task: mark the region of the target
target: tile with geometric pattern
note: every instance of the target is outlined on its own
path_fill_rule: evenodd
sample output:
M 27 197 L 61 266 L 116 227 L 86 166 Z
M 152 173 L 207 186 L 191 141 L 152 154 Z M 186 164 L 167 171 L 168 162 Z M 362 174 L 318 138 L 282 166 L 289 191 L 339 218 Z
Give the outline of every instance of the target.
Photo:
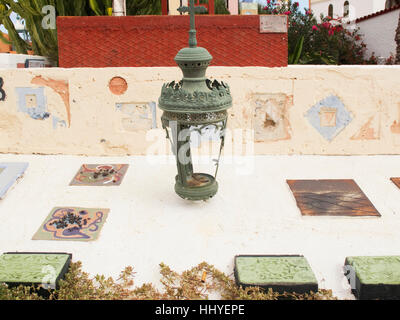
M 302 256 L 296 255 L 240 255 L 235 257 L 235 278 L 237 286 L 248 287 L 259 287 L 267 290 L 270 288 L 276 292 L 282 293 L 286 292 L 291 293 L 304 293 L 312 291 L 317 293 L 318 289 L 318 283 L 312 270 L 306 259 Z
M 348 280 L 353 293 L 358 299 L 363 300 L 388 299 L 400 299 L 400 256 L 353 256 L 351 257 L 347 257 L 345 261 L 344 273 Z
M 315 105 L 309 109 L 305 115 L 312 127 L 314 127 L 321 135 L 324 138 L 328 141 L 332 141 L 337 135 L 349 125 L 353 118 L 352 114 L 347 109 L 338 96 L 331 95 L 320 101 Z
M 365 216 L 369 216 L 380 217 L 380 214 L 359 187 L 354 180 L 286 180 L 296 200 L 296 202 L 303 216 L 346 216 L 350 217 Z
M 0 283 L 5 283 L 10 286 L 26 285 L 24 286 L 39 285 L 45 289 L 55 289 L 58 285 L 59 280 L 63 278 L 69 267 L 72 255 L 67 253 L 6 253 L 0 256 Z

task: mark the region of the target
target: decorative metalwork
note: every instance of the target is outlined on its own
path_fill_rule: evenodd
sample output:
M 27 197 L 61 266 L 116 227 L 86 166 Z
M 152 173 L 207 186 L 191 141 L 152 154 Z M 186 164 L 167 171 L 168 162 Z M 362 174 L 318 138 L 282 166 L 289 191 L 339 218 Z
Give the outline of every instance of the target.
M 168 121 L 177 121 L 193 125 L 205 123 L 212 123 L 218 121 L 222 121 L 227 119 L 227 111 L 222 111 L 220 112 L 216 112 L 194 113 L 184 113 L 164 112 L 162 117 L 162 121 L 164 128 L 168 125 Z
M 215 112 L 219 110 L 225 110 L 231 106 L 232 102 L 229 86 L 223 82 L 219 83 L 218 81 L 211 82 L 208 78 L 206 82 L 209 91 L 190 91 L 182 89 L 182 81 L 177 83 L 175 81 L 163 85 L 161 96 L 159 101 L 161 109 L 171 111 L 179 112 L 181 113 L 191 111 L 204 112 L 211 111 Z
M 189 7 L 183 6 L 177 9 L 180 13 L 189 12 L 190 16 L 190 28 L 189 35 L 190 33 L 189 40 L 189 47 L 193 47 L 193 48 L 197 46 L 196 32 L 195 25 L 195 13 L 203 13 L 207 11 L 207 9 L 206 8 L 201 6 L 197 7 L 194 6 L 194 3 L 190 3 Z
M 159 108 L 164 111 L 161 119 L 168 138 L 171 142 L 177 161 L 178 174 L 176 178 L 175 190 L 178 195 L 185 199 L 194 200 L 205 200 L 211 198 L 217 193 L 218 185 L 216 178 L 220 158 L 224 144 L 225 131 L 227 120 L 227 109 L 232 106 L 232 99 L 229 86 L 221 81 L 207 79 L 205 75 L 212 58 L 209 52 L 205 49 L 197 46 L 195 23 L 195 13 L 203 11 L 203 7 L 194 8 L 194 0 L 190 0 L 189 7 L 181 7 L 177 11 L 190 13 L 189 47 L 181 49 L 176 56 L 175 60 L 183 73 L 183 79 L 178 82 L 173 81 L 163 85 L 159 101 Z M 214 176 L 202 173 L 195 173 L 193 169 L 190 146 L 190 137 L 192 132 L 196 131 L 201 134 L 202 130 L 208 126 L 213 126 L 219 131 L 221 143 L 219 158 L 215 160 L 217 168 Z

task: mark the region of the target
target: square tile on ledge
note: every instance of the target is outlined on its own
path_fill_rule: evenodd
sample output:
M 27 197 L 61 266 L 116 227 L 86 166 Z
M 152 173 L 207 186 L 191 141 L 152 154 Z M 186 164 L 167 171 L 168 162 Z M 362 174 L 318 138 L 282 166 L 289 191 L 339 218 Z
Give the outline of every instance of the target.
M 312 291 L 317 293 L 318 289 L 318 283 L 314 274 L 310 266 L 307 261 L 303 256 L 295 255 L 240 255 L 235 257 L 235 278 L 237 286 L 248 287 L 260 287 L 267 290 L 270 288 L 277 292 L 281 293 L 286 292 L 291 293 L 295 292 L 300 294 Z
M 29 165 L 28 163 L 0 163 L 0 199 L 4 198 L 6 194 L 20 177 L 22 177 Z
M 349 216 L 347 217 L 367 216 L 380 217 L 381 215 L 355 182 L 354 180 L 286 180 L 296 200 L 296 202 L 303 216 Z
M 97 239 L 104 224 L 108 216 L 110 209 L 90 208 L 62 207 L 58 207 L 53 209 L 39 229 L 33 237 L 32 240 L 57 240 L 80 241 L 93 241 Z
M 398 187 L 399 189 L 400 187 L 400 178 L 398 177 L 393 177 L 389 179 Z
M 72 255 L 67 253 L 6 253 L 0 256 L 0 283 L 5 283 L 11 287 L 21 285 L 29 286 L 34 285 L 40 285 L 45 289 L 57 289 L 59 280 L 62 279 L 68 270 L 71 260 Z
M 356 256 L 352 257 L 347 257 L 345 261 L 345 274 L 351 286 L 353 294 L 360 300 L 366 300 L 385 299 L 396 300 L 400 299 L 400 256 Z
M 121 184 L 129 166 L 128 164 L 107 164 L 103 165 L 93 164 L 84 164 L 79 170 L 69 185 L 74 186 L 117 186 Z

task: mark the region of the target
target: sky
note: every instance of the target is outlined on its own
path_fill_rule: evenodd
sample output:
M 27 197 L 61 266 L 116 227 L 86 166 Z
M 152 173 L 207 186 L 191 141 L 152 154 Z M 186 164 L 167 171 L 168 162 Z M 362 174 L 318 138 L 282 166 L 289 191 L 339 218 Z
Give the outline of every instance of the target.
M 16 15 L 17 14 L 13 13 L 11 15 L 11 19 L 14 23 L 16 20 Z M 1 23 L 0 27 L 0 31 L 7 33 L 7 32 L 3 25 Z

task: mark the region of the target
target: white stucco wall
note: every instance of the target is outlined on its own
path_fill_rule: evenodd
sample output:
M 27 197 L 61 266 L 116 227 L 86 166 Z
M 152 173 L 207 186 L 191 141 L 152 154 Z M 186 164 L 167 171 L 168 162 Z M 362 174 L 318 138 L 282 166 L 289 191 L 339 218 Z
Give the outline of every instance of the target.
M 356 19 L 376 12 L 385 9 L 385 0 L 348 0 L 350 7 L 349 16 L 349 20 L 351 21 Z M 328 8 L 329 4 L 333 4 L 333 12 L 334 18 L 343 17 L 345 0 L 323 0 L 321 1 L 311 1 L 311 8 L 317 18 L 319 19 L 321 12 L 324 16 L 328 16 Z
M 400 66 L 291 66 L 284 68 L 249 67 L 210 67 L 207 73 L 209 78 L 221 80 L 229 84 L 234 103 L 229 113 L 225 155 L 260 154 L 316 154 L 331 155 L 400 154 Z M 5 100 L 0 102 L 0 153 L 24 153 L 94 155 L 132 155 L 165 154 L 170 151 L 160 120 L 161 112 L 155 105 L 158 101 L 163 83 L 181 79 L 181 71 L 176 67 L 154 68 L 97 68 L 65 69 L 59 68 L 2 70 L 0 76 L 4 82 L 1 88 L 6 95 Z M 127 91 L 120 95 L 113 93 L 108 86 L 114 77 L 120 77 L 126 80 Z M 336 111 L 342 106 L 347 110 L 345 117 Z M 332 138 L 329 131 L 335 127 L 340 128 Z M 318 105 L 321 110 L 308 114 Z M 122 82 L 117 80 L 117 88 Z
M 169 14 L 172 15 L 180 15 L 180 12 L 176 10 L 180 7 L 180 0 L 168 0 L 169 2 Z M 184 0 L 183 5 L 187 5 L 187 0 L 186 1 Z
M 367 46 L 367 56 L 369 56 L 374 52 L 376 57 L 382 57 L 387 58 L 396 53 L 396 48 L 395 35 L 399 17 L 400 9 L 399 9 L 365 20 L 361 21 L 356 25 L 360 28 L 360 32 L 364 37 L 364 41 Z
M 30 55 L 18 54 L 0 53 L 0 69 L 2 69 L 17 68 L 17 64 L 20 63 L 24 63 L 28 59 L 38 59 L 40 60 L 45 59 L 46 62 L 50 64 L 50 63 L 47 58 L 40 56 Z
M 228 9 L 231 15 L 235 15 L 239 14 L 239 2 L 236 0 L 229 0 L 228 5 Z

